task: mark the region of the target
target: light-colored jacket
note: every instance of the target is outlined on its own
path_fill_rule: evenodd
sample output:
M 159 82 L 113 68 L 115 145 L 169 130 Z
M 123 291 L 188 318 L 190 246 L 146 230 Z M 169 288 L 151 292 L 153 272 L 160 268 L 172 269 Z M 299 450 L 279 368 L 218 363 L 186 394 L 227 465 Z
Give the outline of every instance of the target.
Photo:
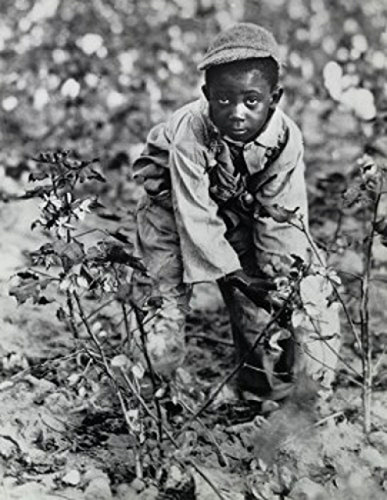
M 160 178 L 165 168 L 170 171 L 172 197 L 184 267 L 184 282 L 191 283 L 206 281 L 214 281 L 241 267 L 237 254 L 225 237 L 226 225 L 219 213 L 219 206 L 210 194 L 210 184 L 209 171 L 217 166 L 219 149 L 228 150 L 227 143 L 209 118 L 208 103 L 202 98 L 179 109 L 164 123 L 157 125 L 150 131 L 144 151 L 134 164 L 134 177 L 140 181 L 156 175 L 155 170 L 160 169 Z M 302 135 L 298 127 L 281 109 L 276 108 L 262 132 L 252 141 L 243 145 L 243 154 L 249 175 L 260 174 L 255 195 L 263 204 L 277 204 L 289 209 L 298 208 L 307 227 L 307 202 L 304 172 Z M 252 230 L 258 265 L 266 255 L 287 255 L 296 254 L 305 259 L 309 242 L 301 232 L 287 223 L 279 223 L 269 218 L 252 219 Z M 269 161 L 271 156 L 281 147 L 280 153 L 274 161 Z

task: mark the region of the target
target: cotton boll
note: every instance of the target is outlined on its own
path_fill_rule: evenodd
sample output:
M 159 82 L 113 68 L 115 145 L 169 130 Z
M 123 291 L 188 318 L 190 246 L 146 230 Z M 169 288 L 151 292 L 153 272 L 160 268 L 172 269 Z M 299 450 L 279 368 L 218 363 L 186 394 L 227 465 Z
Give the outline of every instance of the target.
M 87 73 L 84 79 L 87 85 L 91 88 L 95 88 L 98 86 L 100 79 L 98 75 L 91 73 Z
M 324 84 L 332 98 L 338 100 L 340 97 L 342 90 L 342 83 L 343 71 L 340 65 L 333 61 L 329 61 L 325 66 L 323 72 Z
M 350 34 L 354 34 L 358 31 L 359 27 L 359 25 L 357 21 L 353 18 L 349 18 L 344 21 L 343 30 L 345 33 Z
M 91 33 L 86 33 L 82 38 L 78 39 L 76 43 L 86 55 L 91 55 L 97 52 L 103 45 L 103 38 L 99 34 Z
M 70 78 L 66 80 L 66 81 L 62 86 L 61 91 L 62 95 L 69 98 L 74 99 L 79 95 L 80 90 L 80 86 L 79 82 L 72 78 Z
M 386 66 L 387 62 L 387 61 L 386 57 L 382 51 L 375 51 L 372 57 L 372 62 L 373 66 L 377 69 L 382 69 Z
M 134 64 L 138 58 L 138 51 L 134 49 L 120 53 L 118 57 L 119 62 L 121 66 L 121 71 L 124 73 L 130 74 L 133 70 L 134 68 Z
M 39 88 L 35 91 L 33 99 L 33 106 L 36 110 L 40 111 L 46 106 L 50 99 L 49 95 L 46 89 L 44 88 Z
M 349 59 L 349 53 L 348 49 L 344 47 L 339 47 L 336 54 L 337 59 L 342 62 L 347 62 Z
M 367 51 L 368 47 L 368 43 L 366 37 L 361 34 L 357 34 L 352 37 L 352 47 L 360 53 L 363 53 Z
M 122 94 L 116 91 L 112 91 L 108 94 L 107 99 L 107 104 L 109 108 L 115 108 L 120 106 L 124 104 L 126 101 L 125 95 Z
M 342 103 L 353 111 L 357 117 L 363 120 L 370 120 L 376 117 L 376 109 L 373 95 L 370 90 L 362 88 L 357 88 L 351 87 L 343 93 L 340 99 Z
M 330 55 L 333 54 L 336 49 L 336 43 L 333 37 L 326 36 L 328 37 L 324 37 L 322 41 L 322 47 L 325 52 Z
M 18 103 L 18 99 L 14 96 L 10 96 L 4 99 L 3 98 L 2 105 L 3 109 L 8 112 L 12 111 L 17 107 Z

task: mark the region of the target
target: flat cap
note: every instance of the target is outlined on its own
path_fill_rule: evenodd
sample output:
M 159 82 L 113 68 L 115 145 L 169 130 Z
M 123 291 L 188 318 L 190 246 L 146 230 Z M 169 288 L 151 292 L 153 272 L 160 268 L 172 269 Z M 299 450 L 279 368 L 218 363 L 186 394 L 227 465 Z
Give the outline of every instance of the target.
M 280 67 L 281 63 L 278 45 L 272 33 L 260 26 L 252 23 L 238 23 L 218 35 L 209 47 L 202 61 L 198 66 L 198 70 L 206 70 L 213 66 L 253 58 L 257 58 L 272 57 Z

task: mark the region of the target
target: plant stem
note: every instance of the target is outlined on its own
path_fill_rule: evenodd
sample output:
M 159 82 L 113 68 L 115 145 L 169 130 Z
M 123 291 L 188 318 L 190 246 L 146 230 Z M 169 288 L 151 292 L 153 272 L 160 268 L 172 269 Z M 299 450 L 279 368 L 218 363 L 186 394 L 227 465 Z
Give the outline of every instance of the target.
M 369 290 L 372 266 L 373 246 L 375 234 L 375 227 L 378 215 L 378 210 L 381 197 L 382 184 L 373 205 L 373 211 L 370 230 L 367 238 L 367 242 L 364 257 L 364 271 L 363 278 L 361 282 L 361 290 L 360 307 L 361 337 L 363 348 L 362 364 L 363 372 L 363 393 L 364 431 L 366 435 L 370 434 L 372 422 L 372 387 L 373 383 L 372 352 L 373 348 L 372 341 L 372 336 L 369 327 Z
M 68 289 L 66 293 L 67 297 L 67 306 L 69 313 L 69 325 L 74 338 L 75 339 L 79 339 L 79 336 L 77 326 L 75 320 L 74 310 L 72 297 L 70 292 Z
M 152 385 L 153 391 L 153 398 L 155 402 L 157 414 L 158 422 L 158 440 L 161 444 L 162 438 L 163 427 L 162 424 L 162 413 L 160 404 L 159 399 L 155 396 L 157 389 L 156 379 L 155 374 L 150 357 L 148 351 L 146 341 L 146 333 L 143 325 L 142 320 L 139 309 L 134 302 L 130 302 L 133 309 L 140 332 L 141 341 L 143 349 L 144 355 Z
M 125 331 L 127 342 L 127 350 L 130 354 L 131 346 L 132 334 L 129 327 L 128 318 L 128 314 L 125 303 L 122 302 L 121 305 L 124 322 Z

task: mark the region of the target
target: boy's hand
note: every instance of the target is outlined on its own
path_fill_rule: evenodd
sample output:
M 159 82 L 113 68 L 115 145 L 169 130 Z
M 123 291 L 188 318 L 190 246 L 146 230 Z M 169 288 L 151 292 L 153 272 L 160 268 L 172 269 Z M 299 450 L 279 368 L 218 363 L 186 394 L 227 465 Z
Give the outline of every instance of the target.
M 270 311 L 273 305 L 271 301 L 268 297 L 269 292 L 277 289 L 276 284 L 265 279 L 252 277 L 248 276 L 243 270 L 238 270 L 222 278 L 223 283 L 229 284 L 236 287 L 258 306 Z

